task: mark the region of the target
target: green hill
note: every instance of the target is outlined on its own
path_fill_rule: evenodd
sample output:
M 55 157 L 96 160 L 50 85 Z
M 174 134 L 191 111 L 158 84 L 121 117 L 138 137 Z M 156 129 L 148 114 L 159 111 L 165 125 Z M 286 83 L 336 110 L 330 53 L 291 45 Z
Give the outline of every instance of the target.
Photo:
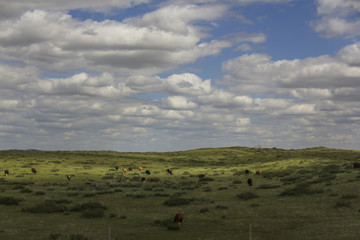
M 0 222 L 0 239 L 22 240 L 27 239 L 172 239 L 249 239 L 249 233 L 253 239 L 357 239 L 360 235 L 360 189 L 360 170 L 354 169 L 352 164 L 360 161 L 360 151 L 332 149 L 321 147 L 295 150 L 231 147 L 160 153 L 155 152 L 137 153 L 90 151 L 24 151 L 18 150 L 0 151 L 0 207 L 2 215 Z M 184 212 L 184 221 L 180 227 L 172 223 L 172 219 L 177 212 Z M 252 178 L 253 185 L 248 187 L 247 178 Z M 148 178 L 157 178 L 160 182 L 150 182 Z M 128 168 L 126 174 L 121 173 L 123 168 Z M 70 181 L 65 176 L 69 174 L 73 176 Z M 9 170 L 9 175 L 5 177 L 4 170 Z M 173 175 L 168 174 L 167 169 L 172 169 Z M 204 178 L 198 178 L 198 174 L 205 174 Z M 37 173 L 32 173 L 31 168 L 36 168 Z M 144 183 L 140 182 L 143 177 L 148 180 Z M 256 171 L 260 171 L 262 175 L 255 175 Z M 145 170 L 149 170 L 151 175 L 146 174 Z M 138 171 L 139 165 L 144 169 Z

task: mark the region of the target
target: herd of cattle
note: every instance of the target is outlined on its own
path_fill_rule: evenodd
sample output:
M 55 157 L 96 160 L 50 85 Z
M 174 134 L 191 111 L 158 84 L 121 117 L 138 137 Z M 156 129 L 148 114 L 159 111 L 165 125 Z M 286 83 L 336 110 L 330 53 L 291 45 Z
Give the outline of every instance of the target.
M 179 225 L 180 226 L 182 222 L 184 217 L 183 213 L 178 212 L 174 217 L 173 221 L 174 225 L 175 223 Z M 134 169 L 131 167 L 127 168 L 123 168 L 121 173 L 125 174 L 129 171 L 131 171 Z M 150 182 L 158 182 L 161 180 L 160 179 L 152 177 L 147 179 Z M 356 162 L 352 164 L 354 169 L 360 168 L 360 163 Z M 252 186 L 253 182 L 252 178 L 248 178 L 247 181 L 248 186 Z M 198 174 L 198 179 L 203 178 L 207 175 L 203 174 Z M 255 175 L 262 176 L 261 172 L 258 169 L 255 173 Z M 168 169 L 166 170 L 168 174 L 173 175 L 172 169 Z M 31 172 L 35 174 L 38 172 L 35 168 L 31 168 Z M 7 176 L 9 175 L 9 171 L 7 168 L 4 172 L 6 177 Z M 69 175 L 66 175 L 68 181 L 70 181 L 72 176 L 72 175 L 67 174 Z M 151 172 L 147 169 L 144 174 L 151 175 Z M 146 182 L 146 177 L 142 177 L 140 182 Z M 248 175 L 250 174 L 250 170 L 245 170 L 245 174 Z M 138 167 L 139 172 L 140 171 L 144 170 L 143 169 L 142 167 Z M 115 170 L 119 170 L 119 166 L 115 166 Z

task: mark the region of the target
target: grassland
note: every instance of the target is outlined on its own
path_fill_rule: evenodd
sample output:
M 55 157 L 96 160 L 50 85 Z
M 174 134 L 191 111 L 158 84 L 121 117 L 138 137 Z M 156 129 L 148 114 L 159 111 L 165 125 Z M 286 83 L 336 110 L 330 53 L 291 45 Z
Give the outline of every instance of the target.
M 360 162 L 360 151 L 330 149 L 321 147 L 295 150 L 247 148 L 243 147 L 232 147 L 161 153 L 152 152 L 144 153 L 129 153 L 90 151 L 0 151 L 0 208 L 1 212 L 0 225 L 0 239 L 22 240 L 29 239 L 148 239 L 160 240 L 165 239 L 249 239 L 250 225 L 252 239 L 324 239 L 331 240 L 360 239 L 360 170 L 353 170 L 352 162 Z M 180 230 L 170 222 L 176 212 L 183 212 L 185 217 Z M 157 177 L 161 182 L 153 183 L 140 181 L 142 177 Z M 122 174 L 121 170 L 116 170 L 115 166 L 122 168 L 134 167 L 132 171 Z M 253 186 L 248 186 L 246 182 L 250 176 L 253 180 Z M 71 182 L 66 179 L 67 173 L 73 175 Z M 169 168 L 173 170 L 173 176 L 166 173 Z M 37 174 L 31 173 L 31 168 L 37 168 Z M 145 170 L 151 170 L 151 176 L 145 175 Z M 200 173 L 206 174 L 205 178 L 197 178 Z M 4 169 L 9 169 L 10 174 L 5 176 Z M 256 170 L 261 171 L 262 176 L 255 175 Z M 248 175 L 244 173 L 246 169 L 252 172 Z M 136 170 L 141 165 L 144 171 Z

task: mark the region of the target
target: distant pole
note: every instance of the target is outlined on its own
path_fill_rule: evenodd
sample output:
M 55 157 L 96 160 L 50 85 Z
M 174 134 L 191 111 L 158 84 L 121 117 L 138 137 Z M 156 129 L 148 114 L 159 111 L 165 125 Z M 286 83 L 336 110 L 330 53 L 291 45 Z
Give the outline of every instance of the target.
M 249 240 L 252 240 L 252 226 L 253 225 L 249 224 Z

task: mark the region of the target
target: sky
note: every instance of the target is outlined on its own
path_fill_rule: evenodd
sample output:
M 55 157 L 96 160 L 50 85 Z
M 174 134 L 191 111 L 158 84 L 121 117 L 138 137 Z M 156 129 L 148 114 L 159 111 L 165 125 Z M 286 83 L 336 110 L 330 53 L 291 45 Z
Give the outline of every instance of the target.
M 320 146 L 335 148 L 360 150 L 360 0 L 354 0 L 170 0 L 157 1 L 147 0 L 64 0 L 60 1 L 40 0 L 0 0 L 0 149 L 83 150 L 105 150 L 139 152 L 154 151 L 174 151 L 208 147 L 223 147 L 238 146 L 295 149 Z

